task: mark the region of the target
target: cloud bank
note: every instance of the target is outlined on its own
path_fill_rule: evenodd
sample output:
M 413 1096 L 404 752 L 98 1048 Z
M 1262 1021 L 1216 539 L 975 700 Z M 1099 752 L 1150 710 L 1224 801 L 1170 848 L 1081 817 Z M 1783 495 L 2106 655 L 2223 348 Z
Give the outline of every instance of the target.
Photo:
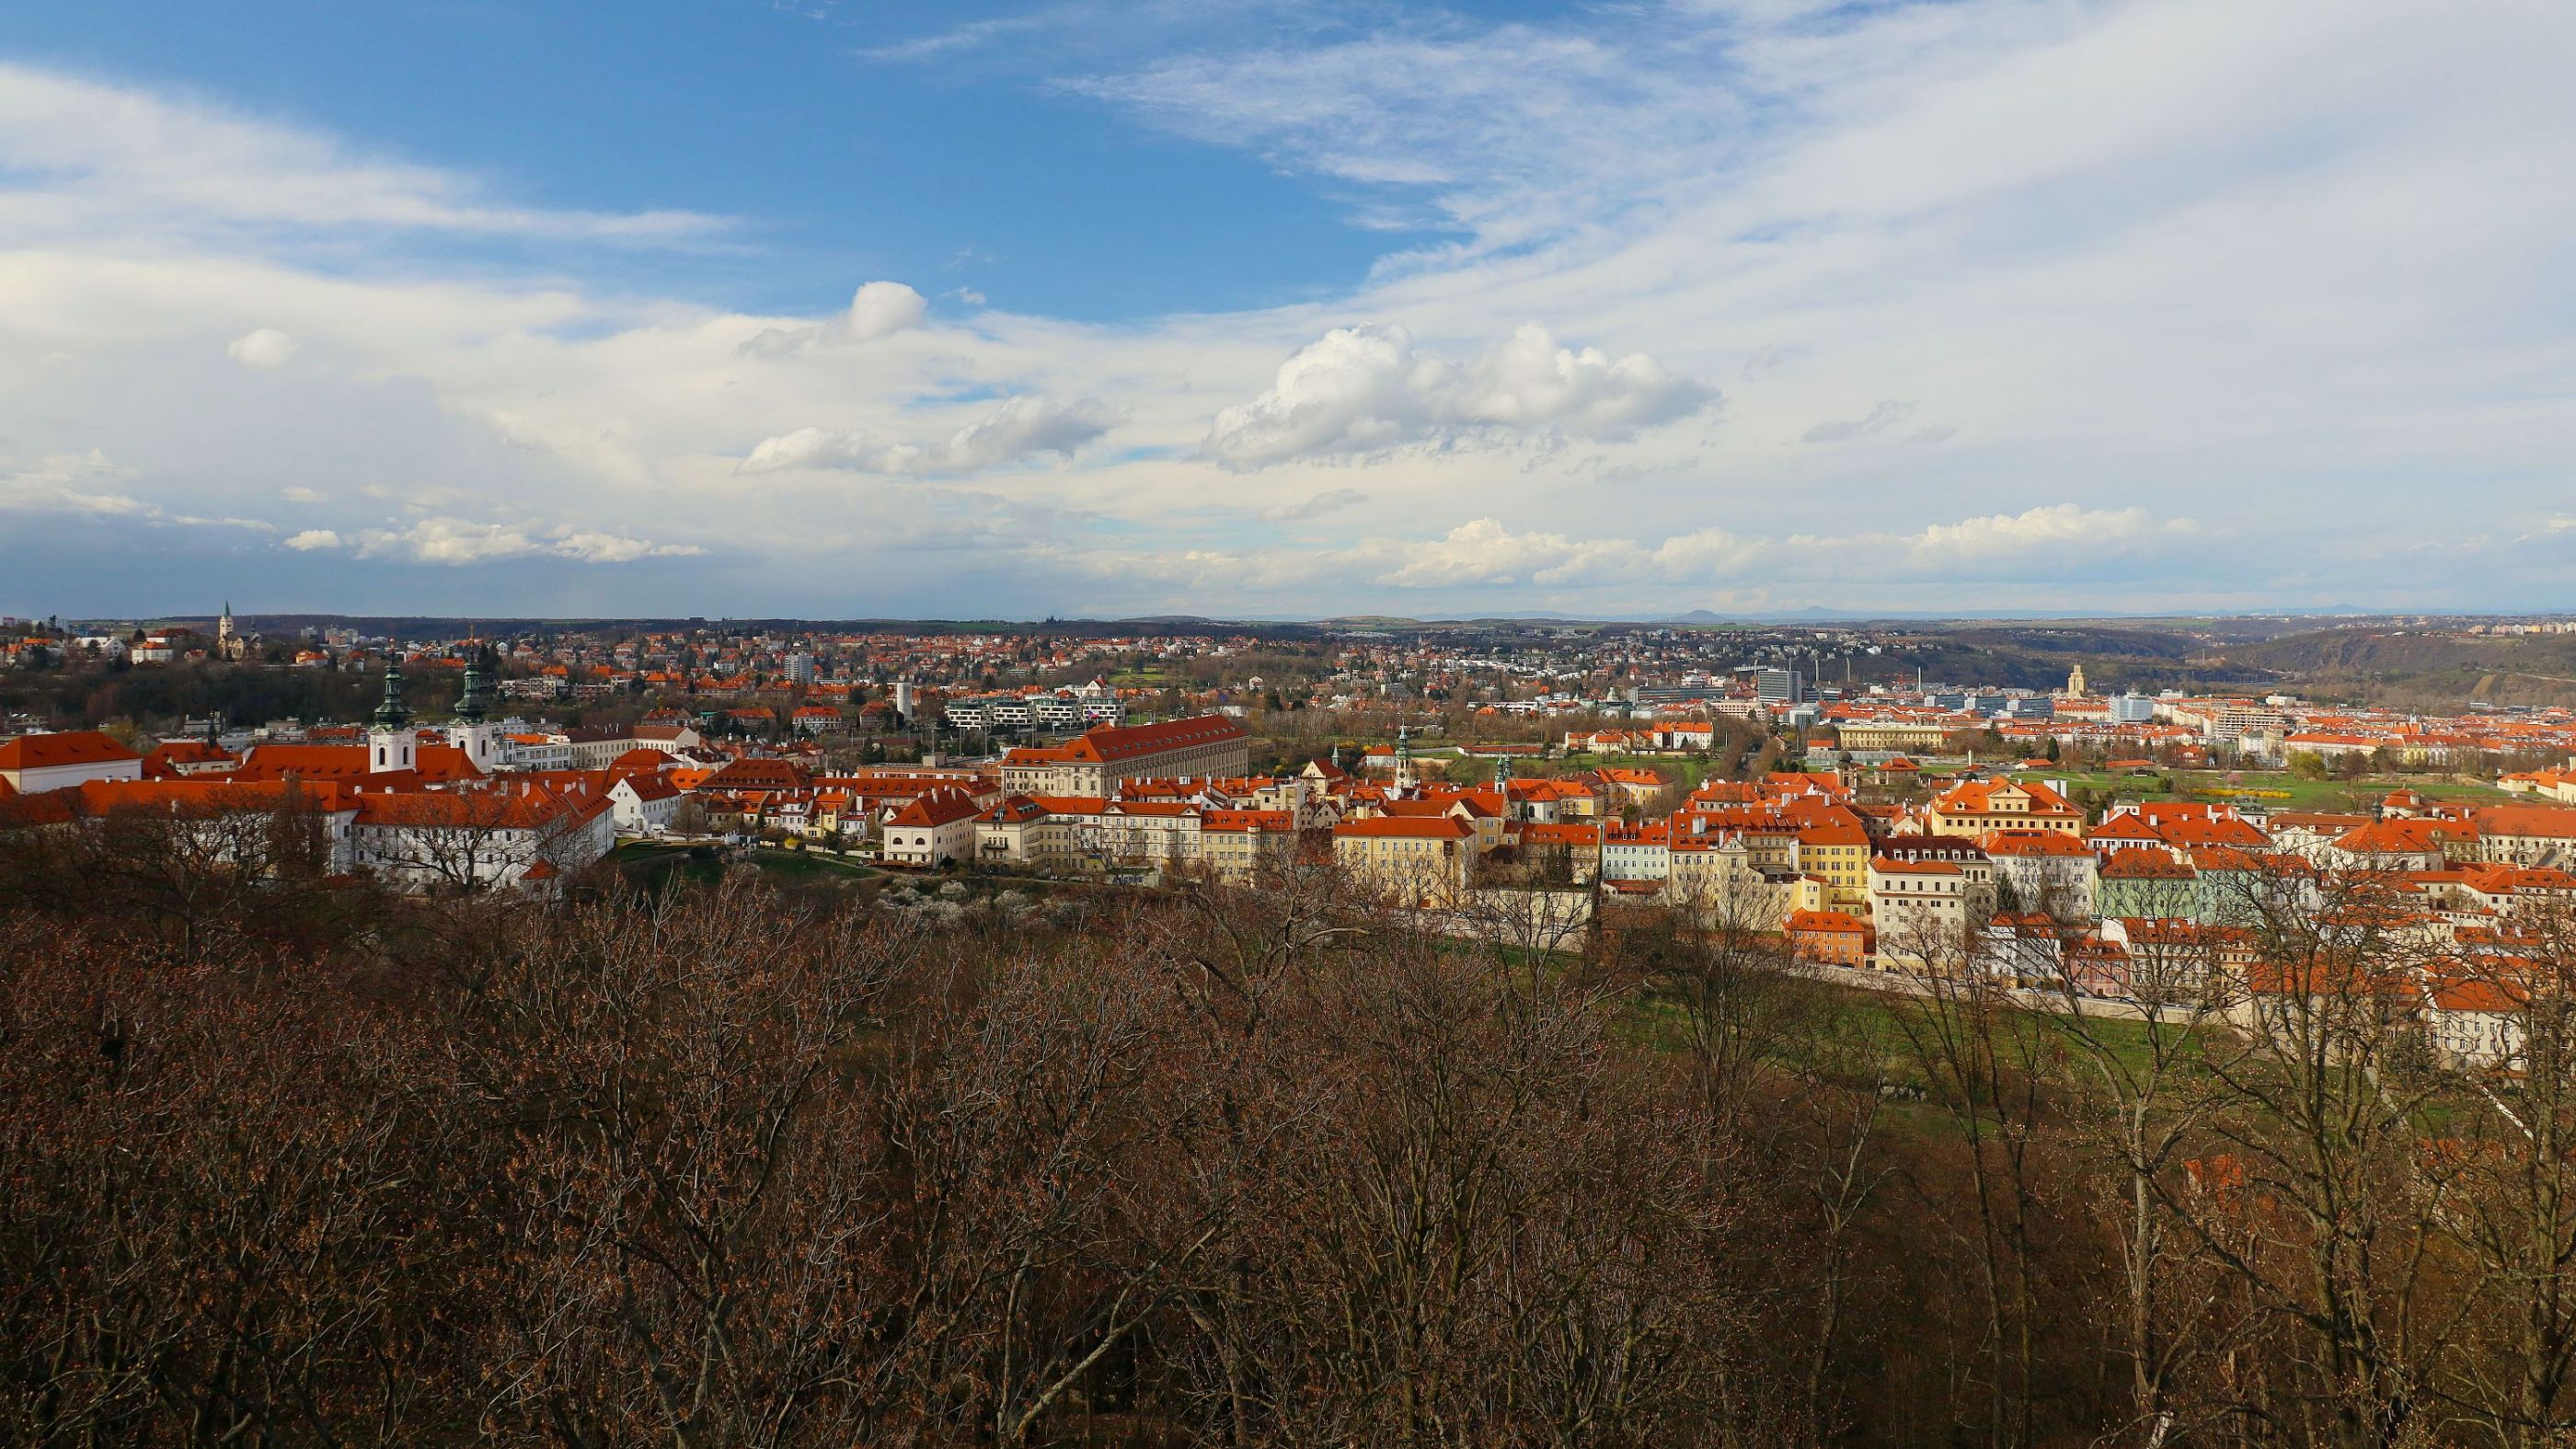
M 1116 424 L 1118 414 L 1093 398 L 1060 403 L 1033 396 L 1012 397 L 940 441 L 926 445 L 881 441 L 866 431 L 808 427 L 761 441 L 739 465 L 738 472 L 754 474 L 804 469 L 836 469 L 896 476 L 958 477 L 1012 465 L 1044 453 L 1067 459 Z

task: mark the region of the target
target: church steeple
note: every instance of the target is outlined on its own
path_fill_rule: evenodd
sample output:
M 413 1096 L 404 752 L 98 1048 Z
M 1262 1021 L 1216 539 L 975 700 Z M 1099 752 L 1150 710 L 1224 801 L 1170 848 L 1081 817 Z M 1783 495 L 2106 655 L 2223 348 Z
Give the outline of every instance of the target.
M 464 751 L 469 761 L 478 769 L 490 772 L 503 767 L 503 737 L 500 727 L 488 722 L 487 677 L 484 668 L 487 647 L 477 638 L 467 656 L 463 692 L 446 733 L 449 744 Z
M 408 771 L 417 767 L 418 736 L 409 728 L 411 716 L 402 699 L 398 655 L 389 649 L 383 678 L 384 690 L 382 701 L 374 714 L 369 743 L 371 773 Z
M 381 729 L 401 729 L 409 724 L 410 714 L 402 699 L 398 657 L 389 650 L 383 678 L 383 697 L 374 715 L 374 723 Z
M 468 655 L 464 673 L 464 690 L 455 711 L 456 720 L 469 724 L 478 724 L 484 721 L 487 707 L 484 696 L 483 647 L 478 643 Z

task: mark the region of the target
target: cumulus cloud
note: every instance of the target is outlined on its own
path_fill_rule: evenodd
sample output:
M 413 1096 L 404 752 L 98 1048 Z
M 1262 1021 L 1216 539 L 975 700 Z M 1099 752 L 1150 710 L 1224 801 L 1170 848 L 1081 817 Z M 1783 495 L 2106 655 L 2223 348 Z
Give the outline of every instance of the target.
M 800 469 L 837 469 L 888 475 L 931 477 L 961 476 L 998 468 L 1042 453 L 1067 458 L 1118 422 L 1118 412 L 1092 398 L 1063 403 L 1026 395 L 1010 398 L 940 442 L 926 446 L 878 439 L 864 429 L 846 430 L 810 427 L 764 440 L 738 465 L 737 472 L 752 474 Z
M 1310 520 L 1343 509 L 1360 505 L 1369 501 L 1369 496 L 1357 488 L 1339 488 L 1316 493 L 1300 501 L 1275 505 L 1262 509 L 1258 516 L 1265 522 L 1286 522 Z
M 300 348 L 299 341 L 277 328 L 262 327 L 235 339 L 227 347 L 227 356 L 247 366 L 269 369 L 282 367 L 294 357 Z
M 1463 363 L 1423 355 L 1402 326 L 1376 325 L 1334 329 L 1282 362 L 1269 391 L 1217 414 L 1201 452 L 1231 470 L 1250 470 L 1297 459 L 1359 456 L 1413 444 L 1444 444 L 1475 435 L 1512 437 L 1551 432 L 1610 442 L 1701 412 L 1719 401 L 1715 388 L 1675 374 L 1643 352 L 1614 359 L 1596 348 L 1561 348 L 1546 328 L 1526 323 L 1506 341 Z
M 1380 576 L 1378 582 L 1402 588 L 1430 588 L 1497 584 L 1535 578 L 1578 561 L 1588 549 L 1628 546 L 1617 543 L 1578 543 L 1560 534 L 1537 532 L 1515 534 L 1493 518 L 1480 518 L 1460 525 L 1441 538 L 1409 547 L 1404 563 Z
M 290 486 L 280 490 L 280 497 L 291 502 L 310 504 L 327 503 L 329 495 L 311 488 L 300 486 Z
M 871 342 L 919 326 L 926 316 L 926 299 L 908 284 L 883 280 L 867 282 L 858 288 L 848 309 L 826 321 L 806 327 L 766 329 L 744 344 L 742 350 L 751 356 L 790 357 L 823 346 Z
M 1931 526 L 1907 540 L 1915 556 L 1923 562 L 1999 560 L 2041 551 L 2079 549 L 2094 553 L 2128 551 L 2153 542 L 2185 539 L 2200 532 L 2198 523 L 2190 518 L 2154 519 L 2143 507 L 2092 511 L 2072 503 L 2032 508 L 2016 515 L 1999 514 Z
M 1868 414 L 1859 419 L 1821 422 L 1808 429 L 1802 436 L 1802 441 L 1811 444 L 1839 443 L 1853 441 L 1880 433 L 1897 424 L 1913 410 L 1910 404 L 1894 400 L 1882 400 L 1875 405 Z
M 477 522 L 448 516 L 432 516 L 399 530 L 379 528 L 363 530 L 346 539 L 330 530 L 309 530 L 285 541 L 288 547 L 306 550 L 348 546 L 359 557 L 444 566 L 463 566 L 518 558 L 551 557 L 588 563 L 619 564 L 654 557 L 702 556 L 707 550 L 691 544 L 659 544 L 625 536 L 560 526 L 549 529 L 510 524 Z
M 864 342 L 913 327 L 920 323 L 926 311 L 926 301 L 916 290 L 902 282 L 874 281 L 863 285 L 855 292 L 851 305 L 838 321 L 846 341 Z

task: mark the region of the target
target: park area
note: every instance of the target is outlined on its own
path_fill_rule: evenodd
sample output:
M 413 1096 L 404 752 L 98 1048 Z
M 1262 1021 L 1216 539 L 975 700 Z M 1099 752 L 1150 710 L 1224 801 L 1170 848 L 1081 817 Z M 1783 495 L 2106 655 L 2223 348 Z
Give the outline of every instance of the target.
M 2494 805 L 2517 798 L 2490 785 L 2443 776 L 2372 775 L 2351 779 L 2312 779 L 2288 771 L 2163 769 L 2128 771 L 2053 767 L 2009 772 L 2018 780 L 2062 782 L 2069 792 L 2129 800 L 2191 800 L 2234 804 L 2249 810 L 2334 812 L 2371 810 L 2395 790 L 2410 789 L 2432 800 Z

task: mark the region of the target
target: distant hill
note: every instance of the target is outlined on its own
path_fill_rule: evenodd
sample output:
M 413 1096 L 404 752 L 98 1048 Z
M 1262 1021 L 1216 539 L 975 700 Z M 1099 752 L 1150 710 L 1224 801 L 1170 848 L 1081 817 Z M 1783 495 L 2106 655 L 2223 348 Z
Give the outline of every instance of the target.
M 2496 704 L 2576 705 L 2576 635 L 2483 637 L 2409 630 L 2339 629 L 2294 634 L 2264 642 L 2229 646 L 2213 652 L 2212 665 L 2249 667 L 2286 676 L 2313 693 L 2365 697 L 2432 708 L 2455 708 L 2472 700 Z

